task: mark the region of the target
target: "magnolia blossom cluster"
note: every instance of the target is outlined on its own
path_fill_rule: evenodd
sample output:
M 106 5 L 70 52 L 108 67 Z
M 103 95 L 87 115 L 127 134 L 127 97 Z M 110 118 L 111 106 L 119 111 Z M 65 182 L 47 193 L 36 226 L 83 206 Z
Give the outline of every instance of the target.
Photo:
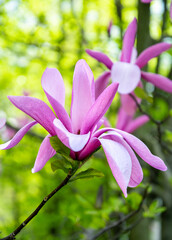
M 113 82 L 119 83 L 118 91 L 121 96 L 121 107 L 119 111 L 117 124 L 117 128 L 129 131 L 127 132 L 132 132 L 145 123 L 150 119 L 144 115 L 134 120 L 134 115 L 137 108 L 136 104 L 130 96 L 130 94 L 134 95 L 134 91 L 136 87 L 142 87 L 141 78 L 159 88 L 167 92 L 172 93 L 172 81 L 169 79 L 161 75 L 153 73 L 149 73 L 142 70 L 152 58 L 154 58 L 158 56 L 165 51 L 171 48 L 172 44 L 166 43 L 159 43 L 147 48 L 137 57 L 137 52 L 134 46 L 137 29 L 137 21 L 135 18 L 129 25 L 125 33 L 123 40 L 123 45 L 121 55 L 119 61 L 114 63 L 108 56 L 101 52 L 99 52 L 88 49 L 86 51 L 89 55 L 97 60 L 103 64 L 107 67 L 109 71 L 104 72 L 96 81 L 96 88 L 99 89 L 99 93 L 105 89 L 109 82 L 110 78 L 111 78 Z M 137 101 L 140 102 L 141 100 L 137 98 Z
M 129 93 L 132 93 L 136 86 L 141 85 L 140 80 L 141 76 L 146 80 L 166 91 L 172 92 L 172 82 L 168 79 L 162 76 L 156 74 L 142 72 L 141 68 L 146 65 L 150 59 L 157 56 L 162 52 L 170 48 L 171 44 L 161 43 L 153 46 L 144 51 L 140 56 L 136 58 L 136 52 L 134 48 L 134 43 L 137 25 L 136 18 L 129 26 L 124 37 L 122 53 L 119 62 L 113 63 L 105 54 L 88 50 L 87 53 L 101 62 L 110 70 L 104 73 L 94 82 L 93 73 L 85 60 L 79 60 L 76 64 L 74 72 L 70 116 L 65 109 L 65 86 L 60 72 L 54 68 L 47 68 L 43 74 L 41 83 L 48 100 L 54 111 L 42 100 L 28 96 L 8 96 L 9 100 L 19 109 L 31 117 L 34 120 L 22 127 L 10 141 L 0 145 L 1 150 L 12 148 L 20 142 L 23 137 L 34 125 L 39 124 L 46 130 L 48 134 L 44 139 L 39 149 L 34 166 L 32 170 L 33 173 L 40 171 L 45 165 L 49 159 L 53 157 L 56 153 L 50 143 L 50 137 L 55 136 L 70 150 L 70 156 L 72 159 L 82 161 L 89 157 L 97 149 L 102 146 L 113 175 L 122 191 L 127 198 L 127 187 L 135 187 L 142 181 L 143 175 L 142 169 L 135 153 L 136 153 L 146 162 L 151 166 L 164 172 L 167 168 L 162 159 L 152 154 L 145 144 L 130 133 L 149 119 L 146 115 L 133 120 L 133 116 L 135 111 L 135 106 L 130 100 Z M 107 121 L 104 117 L 112 102 L 117 91 L 121 94 L 122 100 L 122 106 L 119 113 L 117 128 L 106 126 Z M 5 124 L 5 120 L 0 121 L 0 128 Z M 108 86 L 110 75 L 113 81 Z M 126 104 L 128 106 L 126 111 Z

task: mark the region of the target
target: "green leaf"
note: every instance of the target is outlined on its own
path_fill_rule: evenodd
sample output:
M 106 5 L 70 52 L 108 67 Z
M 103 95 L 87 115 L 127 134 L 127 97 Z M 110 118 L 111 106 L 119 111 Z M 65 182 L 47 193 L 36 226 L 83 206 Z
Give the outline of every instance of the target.
M 170 109 L 169 112 L 169 116 L 172 117 L 172 109 Z
M 141 204 L 142 197 L 139 193 L 135 192 L 131 192 L 126 199 L 127 205 L 129 206 L 134 210 L 136 210 L 139 206 L 140 202 Z
M 139 87 L 137 87 L 134 91 L 135 94 L 138 98 L 147 100 L 149 103 L 152 103 L 153 101 L 152 97 L 147 94 L 144 90 L 145 89 L 143 89 Z
M 160 206 L 159 207 L 159 202 L 160 201 L 157 200 L 153 201 L 149 207 L 143 214 L 144 217 L 150 218 L 154 218 L 156 215 L 161 213 L 165 211 L 166 209 L 166 207 Z
M 149 114 L 156 120 L 162 121 L 163 120 L 168 116 L 169 112 L 168 107 L 168 103 L 162 98 L 155 98 L 154 101 L 153 105 L 149 110 Z
M 169 142 L 172 143 L 172 132 L 168 130 L 166 130 L 164 134 L 164 140 Z
M 70 152 L 70 149 L 65 146 L 58 138 L 57 136 L 53 136 L 51 137 L 50 138 L 50 142 L 51 146 L 55 149 L 56 152 L 62 154 L 60 155 L 69 156 Z
M 104 174 L 101 172 L 95 169 L 91 168 L 88 169 L 77 174 L 72 178 L 71 179 L 70 181 L 74 181 L 79 179 L 83 179 L 87 178 L 88 180 L 88 178 L 99 177 L 104 177 Z
M 58 159 L 52 162 L 51 164 L 51 168 L 53 172 L 54 172 L 59 169 L 63 170 L 65 173 L 68 173 L 70 168 L 72 167 L 72 165 L 69 161 L 59 154 L 58 155 Z
M 69 172 L 69 169 L 65 168 L 61 162 L 57 161 L 53 161 L 51 164 L 51 168 L 53 172 L 54 172 L 59 169 L 63 170 L 66 174 L 67 173 Z

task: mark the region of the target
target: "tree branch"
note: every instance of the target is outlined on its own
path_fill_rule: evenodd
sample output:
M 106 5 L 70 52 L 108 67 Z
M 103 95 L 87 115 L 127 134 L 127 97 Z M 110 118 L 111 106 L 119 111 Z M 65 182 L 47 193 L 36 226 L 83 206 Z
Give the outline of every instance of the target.
M 25 134 L 27 135 L 38 138 L 38 139 L 43 140 L 44 138 L 44 137 L 35 133 L 31 131 L 29 131 Z M 21 129 L 12 125 L 8 122 L 6 122 L 5 126 L 12 129 L 17 132 L 18 131 Z
M 134 101 L 140 112 L 145 115 L 148 116 L 151 121 L 156 124 L 157 128 L 158 136 L 159 143 L 161 144 L 162 133 L 161 132 L 161 124 L 163 124 L 169 117 L 168 115 L 164 120 L 160 121 L 155 120 L 153 117 L 143 110 L 141 106 L 138 102 L 136 98 L 133 94 L 129 94 L 130 96 Z
M 90 240 L 94 240 L 98 238 L 100 236 L 107 231 L 109 231 L 111 229 L 120 225 L 124 222 L 126 221 L 138 213 L 141 209 L 143 205 L 143 203 L 147 195 L 148 189 L 148 187 L 146 187 L 144 192 L 143 195 L 142 200 L 137 210 L 134 211 L 130 213 L 118 221 L 112 223 L 107 226 L 99 231 L 96 235 L 91 238 L 90 239 Z
M 9 235 L 8 236 L 1 239 L 0 240 L 14 240 L 17 234 L 32 220 L 39 212 L 48 201 L 50 199 L 63 187 L 67 184 L 71 177 L 73 176 L 77 169 L 70 169 L 67 176 L 66 177 L 60 185 L 56 188 L 48 195 L 45 197 L 44 198 L 40 204 L 38 206 L 26 220 L 22 223 Z

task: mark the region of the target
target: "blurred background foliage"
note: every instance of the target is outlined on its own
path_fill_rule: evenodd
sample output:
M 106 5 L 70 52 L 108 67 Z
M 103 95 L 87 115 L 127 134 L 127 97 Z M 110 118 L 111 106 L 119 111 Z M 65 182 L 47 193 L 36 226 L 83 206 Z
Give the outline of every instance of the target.
M 103 1 L 97 0 L 0 0 L 0 115 L 7 118 L 8 127 L 1 130 L 1 142 L 8 140 L 15 133 L 15 129 L 19 128 L 30 119 L 13 106 L 8 99 L 7 95 L 29 95 L 47 101 L 41 86 L 41 77 L 46 67 L 55 67 L 59 69 L 65 82 L 66 92 L 66 107 L 69 113 L 70 108 L 73 72 L 75 64 L 79 59 L 84 58 L 90 66 L 96 79 L 105 69 L 102 65 L 88 56 L 85 52 L 86 48 L 102 51 L 114 60 L 118 59 L 122 45 L 122 37 L 129 23 L 136 17 L 138 21 L 138 32 L 136 44 L 139 53 L 148 46 L 162 41 L 171 42 L 172 26 L 169 16 L 169 10 L 170 0 L 155 0 L 150 4 L 143 4 L 136 0 L 109 0 Z M 164 173 L 153 169 L 141 162 L 144 169 L 144 182 L 134 189 L 128 189 L 129 195 L 126 200 L 114 179 L 102 151 L 97 152 L 93 158 L 86 164 L 85 168 L 92 167 L 103 172 L 105 176 L 101 178 L 94 178 L 87 180 L 82 180 L 71 183 L 55 195 L 33 221 L 18 235 L 17 239 L 27 240 L 31 239 L 36 240 L 41 239 L 48 240 L 55 239 L 64 240 L 93 239 L 98 231 L 108 225 L 117 221 L 127 214 L 137 209 L 141 201 L 145 186 L 149 186 L 148 192 L 141 211 L 135 215 L 130 220 L 115 228 L 110 229 L 96 239 L 104 240 L 109 239 L 172 240 L 172 177 L 171 173 L 172 167 L 172 121 L 170 117 L 161 125 L 162 142 L 158 141 L 157 126 L 150 122 L 134 133 L 147 144 L 153 153 L 163 158 L 168 167 L 168 171 Z M 36 125 L 32 130 L 34 134 L 25 136 L 19 145 L 14 148 L 0 152 L 0 237 L 7 235 L 13 231 L 35 208 L 42 199 L 46 195 L 60 183 L 66 175 L 60 170 L 53 173 L 51 169 L 51 161 L 38 173 L 32 174 L 31 171 L 42 139 L 45 135 L 44 129 Z M 168 116 L 172 116 L 172 99 L 171 95 L 154 88 L 149 84 L 144 84 L 144 93 L 140 94 L 142 100 L 142 107 L 157 120 L 163 120 Z M 171 49 L 157 58 L 150 61 L 147 68 L 149 71 L 159 73 L 167 77 L 172 78 Z M 110 109 L 107 114 L 113 127 L 115 127 L 117 112 L 120 105 L 119 96 L 116 96 Z M 113 23 L 110 38 L 107 31 L 111 19 Z M 147 101 L 147 95 L 152 101 Z

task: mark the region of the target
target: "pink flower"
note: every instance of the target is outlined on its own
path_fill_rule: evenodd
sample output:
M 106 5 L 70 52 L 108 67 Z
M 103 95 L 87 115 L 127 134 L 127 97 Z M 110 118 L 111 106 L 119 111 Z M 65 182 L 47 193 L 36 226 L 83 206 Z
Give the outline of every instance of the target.
M 130 133 L 134 132 L 134 131 L 149 121 L 149 118 L 145 115 L 143 115 L 135 119 L 134 118 L 135 113 L 137 109 L 137 105 L 136 104 L 131 97 L 127 94 L 122 94 L 121 97 L 121 105 L 118 115 L 117 121 L 116 128 Z M 96 98 L 103 92 L 107 85 L 109 81 L 110 76 L 110 72 L 104 72 L 95 82 L 95 96 Z M 110 125 L 106 118 L 103 123 L 103 124 L 108 127 L 110 127 Z M 135 97 L 140 104 L 141 100 L 135 96 Z M 140 83 L 140 87 L 142 87 L 142 86 Z M 133 95 L 135 94 L 133 93 L 132 93 Z
M 141 77 L 147 81 L 151 83 L 157 87 L 167 92 L 172 92 L 172 81 L 165 77 L 158 74 L 151 73 L 147 73 L 141 70 L 151 59 L 158 56 L 163 52 L 171 48 L 172 45 L 167 43 L 159 43 L 149 47 L 145 50 L 136 58 L 137 53 L 134 47 L 135 37 L 137 29 L 137 21 L 135 18 L 130 24 L 127 29 L 123 41 L 123 46 L 120 61 L 114 63 L 110 60 L 108 56 L 103 53 L 94 51 L 87 49 L 86 52 L 91 56 L 104 64 L 111 71 L 105 74 L 110 74 L 113 82 L 118 82 L 119 84 L 118 92 L 121 94 L 128 94 L 132 92 L 138 85 L 140 81 Z
M 42 77 L 42 86 L 47 97 L 55 112 L 55 115 L 46 103 L 36 98 L 25 96 L 9 96 L 10 101 L 18 108 L 33 118 L 33 122 L 26 125 L 18 131 L 18 133 L 8 142 L 0 145 L 0 149 L 8 149 L 13 147 L 18 143 L 31 127 L 38 123 L 44 127 L 49 133 L 42 142 L 32 171 L 33 173 L 41 170 L 49 159 L 56 154 L 50 143 L 49 137 L 52 136 L 57 135 L 61 142 L 70 149 L 70 156 L 75 160 L 83 160 L 91 155 L 98 147 L 102 146 L 113 174 L 118 184 L 122 190 L 125 196 L 127 196 L 127 187 L 135 187 L 142 181 L 143 175 L 141 167 L 133 150 L 145 161 L 152 166 L 160 170 L 165 171 L 167 168 L 164 163 L 160 158 L 153 155 L 145 145 L 145 144 L 135 137 L 130 134 L 123 131 L 111 128 L 105 128 L 99 129 L 102 123 L 102 119 L 105 113 L 108 109 L 116 93 L 118 86 L 117 82 L 110 85 L 95 99 L 95 85 L 93 75 L 89 67 L 83 59 L 77 62 L 74 73 L 70 118 L 64 107 L 65 101 L 65 89 L 62 77 L 57 69 L 49 68 L 46 69 Z
M 125 110 L 121 107 L 118 113 L 117 124 L 116 123 L 116 128 L 124 131 L 130 133 L 134 132 L 136 130 L 147 122 L 149 121 L 149 117 L 146 115 L 142 115 L 134 119 L 134 115 L 131 115 L 127 114 Z
M 111 21 L 109 23 L 107 31 L 108 33 L 108 37 L 112 36 L 111 35 L 111 31 L 113 23 L 111 19 Z
M 121 97 L 121 105 L 118 115 L 116 127 L 118 129 L 124 130 L 125 131 L 131 133 L 140 127 L 144 124 L 149 121 L 149 118 L 145 115 L 143 115 L 135 119 L 134 118 L 135 113 L 137 109 L 137 105 L 136 104 L 131 97 L 127 94 L 122 94 Z M 110 76 L 110 72 L 106 71 L 108 72 L 104 72 L 95 82 L 95 94 L 96 98 L 99 96 L 106 87 L 109 81 Z M 106 119 L 105 119 L 103 124 L 109 127 L 110 125 Z M 140 104 L 141 100 L 135 96 L 135 97 Z M 142 87 L 142 85 L 143 84 L 139 83 L 139 87 Z M 131 94 L 135 95 L 134 93 Z
M 134 132 L 137 129 L 149 121 L 149 117 L 146 115 L 142 115 L 136 118 L 134 118 L 134 116 L 137 110 L 137 106 L 135 102 L 131 97 L 130 95 L 126 94 L 122 94 L 121 97 L 121 106 L 118 112 L 117 122 L 116 124 L 116 128 L 127 132 L 130 133 Z M 136 96 L 134 92 L 132 94 L 140 105 L 141 102 L 141 99 L 140 99 Z M 139 86 L 141 88 L 143 87 L 140 81 Z

